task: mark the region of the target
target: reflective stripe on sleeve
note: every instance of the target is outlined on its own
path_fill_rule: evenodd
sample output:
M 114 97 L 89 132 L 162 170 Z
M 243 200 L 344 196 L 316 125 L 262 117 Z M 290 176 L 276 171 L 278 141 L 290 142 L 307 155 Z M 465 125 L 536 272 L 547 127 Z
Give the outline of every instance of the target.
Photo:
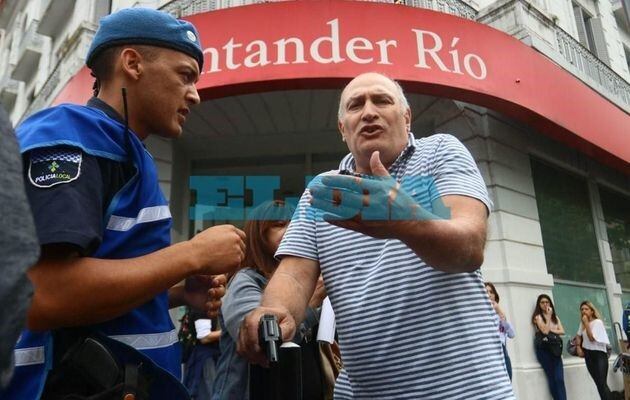
M 43 364 L 45 360 L 45 351 L 44 346 L 35 347 L 18 349 L 14 349 L 15 363 L 15 367 L 42 364 Z
M 109 220 L 107 225 L 107 229 L 117 231 L 128 231 L 138 224 L 167 219 L 171 218 L 171 214 L 168 205 L 159 206 L 147 207 L 140 210 L 136 218 L 134 218 L 112 215 Z
M 108 336 L 111 338 L 126 344 L 138 350 L 147 350 L 167 347 L 175 344 L 178 340 L 177 331 L 174 329 L 168 332 L 148 334 L 118 335 Z

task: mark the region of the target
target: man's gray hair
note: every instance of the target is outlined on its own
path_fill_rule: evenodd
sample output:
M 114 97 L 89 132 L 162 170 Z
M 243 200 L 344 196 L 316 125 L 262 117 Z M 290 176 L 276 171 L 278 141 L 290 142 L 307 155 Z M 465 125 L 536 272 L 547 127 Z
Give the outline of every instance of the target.
M 396 95 L 403 111 L 409 108 L 409 103 L 400 84 L 395 80 L 383 74 L 377 73 L 391 81 L 394 85 L 396 89 Z M 343 93 L 349 84 L 349 82 L 341 92 L 340 96 L 338 112 L 338 119 L 340 122 L 343 116 L 344 116 L 345 112 L 341 99 Z

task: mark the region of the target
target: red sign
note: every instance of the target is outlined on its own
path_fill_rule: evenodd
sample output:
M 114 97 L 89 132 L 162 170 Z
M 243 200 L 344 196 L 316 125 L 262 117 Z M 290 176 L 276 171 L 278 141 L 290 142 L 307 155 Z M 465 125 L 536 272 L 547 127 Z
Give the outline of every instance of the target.
M 508 35 L 485 25 L 450 15 L 401 5 L 353 1 L 327 0 L 277 2 L 225 9 L 186 17 L 198 27 L 204 48 L 205 64 L 198 86 L 202 99 L 207 99 L 260 91 L 302 88 L 339 88 L 349 79 L 362 72 L 375 71 L 384 73 L 402 82 L 408 91 L 462 100 L 504 113 L 625 172 L 630 174 L 630 115 L 610 102 L 544 56 Z
M 73 76 L 53 101 L 51 105 L 56 105 L 64 103 L 85 104 L 91 96 L 93 92 L 92 90 L 94 79 L 90 74 L 90 70 L 86 67 L 83 67 L 77 74 Z

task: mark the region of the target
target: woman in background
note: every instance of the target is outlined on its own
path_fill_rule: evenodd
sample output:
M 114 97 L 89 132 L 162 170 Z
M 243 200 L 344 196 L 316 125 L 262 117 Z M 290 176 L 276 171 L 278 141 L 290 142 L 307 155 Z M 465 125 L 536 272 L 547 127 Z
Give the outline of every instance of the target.
M 567 400 L 564 377 L 562 357 L 554 355 L 544 344 L 542 340 L 543 336 L 553 333 L 557 335 L 564 335 L 565 332 L 559 317 L 556 315 L 553 303 L 550 297 L 545 294 L 540 294 L 537 299 L 535 309 L 532 316 L 532 322 L 535 328 L 535 339 L 534 344 L 536 356 L 542 367 L 546 375 L 550 392 L 554 400 Z
M 248 361 L 237 354 L 236 350 L 242 321 L 248 313 L 259 306 L 264 289 L 280 263 L 274 255 L 283 237 L 295 208 L 280 201 L 269 201 L 260 205 L 249 215 L 244 227 L 246 235 L 246 254 L 243 263 L 244 268 L 238 271 L 230 280 L 222 305 L 219 319 L 222 331 L 220 342 L 221 353 L 217 365 L 217 374 L 213 388 L 212 400 L 249 400 L 250 371 Z M 321 400 L 324 395 L 318 360 L 308 356 L 303 351 L 302 360 L 303 372 L 306 368 L 313 373 L 303 375 L 303 386 L 304 400 L 314 399 Z M 300 344 L 304 335 L 310 335 L 318 321 L 318 309 L 326 295 L 323 282 L 319 283 L 309 303 L 304 322 L 300 326 L 293 341 Z M 307 368 L 315 363 L 316 368 Z M 257 371 L 266 369 L 257 366 Z
M 610 343 L 604 324 L 597 309 L 590 301 L 583 301 L 580 305 L 581 323 L 577 333 L 579 339 L 577 348 L 578 356 L 585 357 L 586 366 L 588 371 L 596 385 L 601 400 L 606 400 L 610 399 L 611 393 L 607 385 L 608 361 L 607 347 Z
M 498 319 L 499 333 L 503 349 L 505 364 L 510 380 L 512 380 L 512 372 L 511 361 L 507 351 L 506 344 L 507 338 L 515 338 L 515 333 L 513 327 L 507 320 L 504 312 L 499 305 L 500 297 L 494 285 L 490 282 L 485 282 L 484 285 L 491 303 Z

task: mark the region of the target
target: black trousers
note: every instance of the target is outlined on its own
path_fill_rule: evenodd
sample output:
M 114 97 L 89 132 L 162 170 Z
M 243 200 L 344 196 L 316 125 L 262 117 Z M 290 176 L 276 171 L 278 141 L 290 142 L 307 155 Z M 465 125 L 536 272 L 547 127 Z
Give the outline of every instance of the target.
M 587 369 L 589 373 L 594 381 L 601 400 L 611 400 L 611 392 L 607 385 L 608 357 L 606 352 L 584 349 L 585 359 Z

